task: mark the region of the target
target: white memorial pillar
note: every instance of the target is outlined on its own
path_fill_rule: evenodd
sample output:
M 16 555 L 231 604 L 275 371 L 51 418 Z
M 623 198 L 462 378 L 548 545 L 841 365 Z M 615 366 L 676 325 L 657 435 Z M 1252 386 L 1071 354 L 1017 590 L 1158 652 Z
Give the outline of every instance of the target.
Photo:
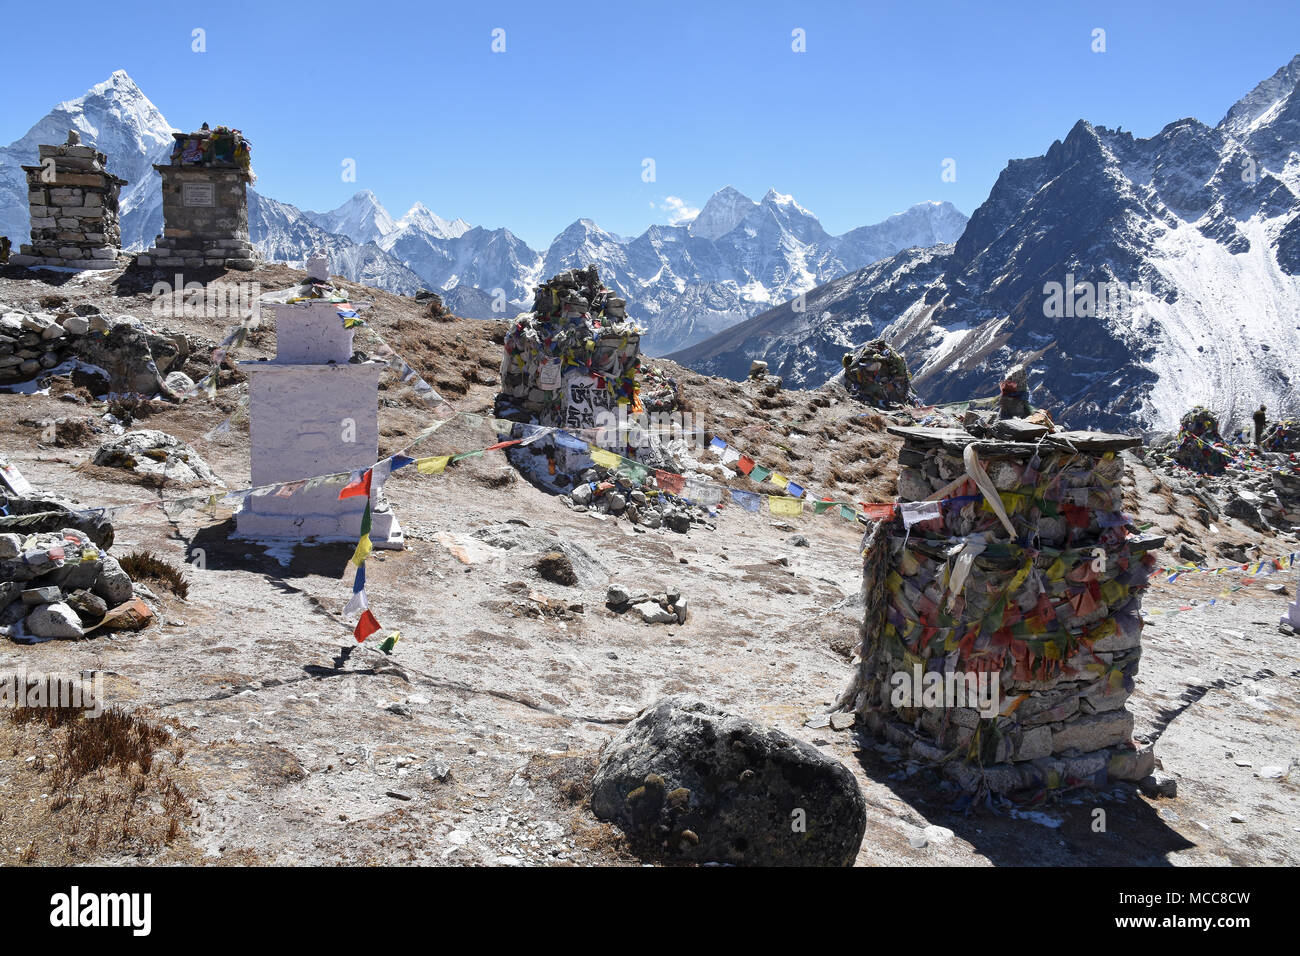
M 375 361 L 352 363 L 354 331 L 344 327 L 338 311 L 341 304 L 322 300 L 272 305 L 276 317 L 277 355 L 273 360 L 239 362 L 249 379 L 251 472 L 253 487 L 300 480 L 319 475 L 367 468 L 376 462 L 378 451 L 378 380 L 387 363 Z M 272 493 L 248 497 L 236 517 L 238 538 L 313 540 L 317 542 L 354 541 L 359 537 L 365 497 L 338 498 L 341 484 L 300 487 L 283 496 Z M 379 486 L 372 487 L 370 537 L 375 548 L 402 549 L 403 534 Z M 325 278 L 326 260 L 312 260 L 308 266 L 313 278 Z

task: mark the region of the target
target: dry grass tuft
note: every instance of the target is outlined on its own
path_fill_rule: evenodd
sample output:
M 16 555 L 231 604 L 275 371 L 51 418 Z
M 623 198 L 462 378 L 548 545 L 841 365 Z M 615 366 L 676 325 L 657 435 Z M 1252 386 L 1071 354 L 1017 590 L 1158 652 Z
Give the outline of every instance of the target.
M 161 585 L 183 600 L 188 596 L 188 581 L 181 570 L 150 552 L 136 551 L 118 560 L 122 568 L 133 581 L 152 581 Z

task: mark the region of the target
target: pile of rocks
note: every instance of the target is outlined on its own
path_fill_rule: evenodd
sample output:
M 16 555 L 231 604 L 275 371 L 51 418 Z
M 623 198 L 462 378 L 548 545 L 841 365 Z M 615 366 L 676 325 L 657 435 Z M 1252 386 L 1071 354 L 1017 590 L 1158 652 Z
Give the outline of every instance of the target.
M 663 593 L 651 594 L 642 593 L 635 594 L 618 585 L 613 585 L 607 590 L 606 606 L 618 613 L 631 612 L 639 615 L 646 624 L 685 624 L 688 613 L 688 602 L 678 589 L 670 589 Z
M 122 468 L 143 476 L 154 478 L 161 483 L 176 485 L 199 485 L 224 487 L 224 483 L 194 449 L 179 439 L 156 429 L 141 429 L 111 438 L 100 445 L 93 458 L 94 465 Z
M 665 528 L 676 533 L 687 533 L 694 525 L 712 530 L 715 526 L 707 505 L 687 499 L 662 487 L 658 487 L 647 477 L 640 479 L 624 470 L 590 469 L 581 474 L 567 495 L 562 496 L 562 501 L 574 510 L 609 515 L 626 520 L 637 526 L 649 529 Z
M 843 382 L 851 397 L 875 407 L 885 409 L 913 404 L 917 400 L 911 388 L 910 376 L 903 356 L 881 338 L 865 343 L 843 357 Z
M 1163 539 L 1134 537 L 1123 509 L 1121 450 L 1139 444 L 1140 439 L 1086 432 L 1046 432 L 1035 443 L 980 440 L 960 430 L 890 427 L 902 439 L 899 507 L 893 517 L 876 525 L 865 542 L 861 666 L 839 705 L 917 762 L 939 766 L 964 788 L 998 792 L 1072 786 L 1104 787 L 1109 779 L 1139 780 L 1154 768 L 1154 753 L 1132 741 L 1133 717 L 1125 708 L 1141 653 L 1141 598 Z
M 132 630 L 147 626 L 153 616 L 147 605 L 136 597 L 133 583 L 118 562 L 93 541 L 90 535 L 75 528 L 64 528 L 58 531 L 30 534 L 0 533 L 0 634 L 19 642 L 80 638 L 93 629 Z
M 210 369 L 210 354 L 215 345 L 214 341 L 176 331 L 151 328 L 130 315 L 104 316 L 94 305 L 85 304 L 68 311 L 53 312 L 0 306 L 0 385 L 30 381 L 42 375 L 73 373 L 77 384 L 84 384 L 94 393 L 135 394 L 171 398 L 193 385 L 193 379 L 181 369 L 190 364 L 200 377 Z
M 521 314 L 505 338 L 501 374 L 503 403 L 532 415 L 538 424 L 576 428 L 591 427 L 566 414 L 565 383 L 572 375 L 597 379 L 599 406 L 612 409 L 620 400 L 635 403 L 637 396 L 637 371 L 640 365 L 639 344 L 642 330 L 627 318 L 625 302 L 602 285 L 595 266 L 562 272 L 536 288 L 532 313 Z
M 1222 446 L 1223 439 L 1220 433 L 1218 418 L 1206 407 L 1196 406 L 1181 418 L 1176 447 L 1172 448 L 1172 457 L 1181 465 L 1196 472 L 1215 475 L 1222 474 L 1228 466 L 1231 457 Z
M 1178 437 L 1146 452 L 1145 463 L 1162 474 L 1164 482 L 1176 492 L 1193 498 L 1200 503 L 1194 514 L 1206 528 L 1221 515 L 1237 519 L 1258 532 L 1289 532 L 1300 526 L 1300 462 L 1294 452 L 1271 450 L 1267 439 L 1259 449 L 1248 443 L 1231 444 L 1221 439 L 1217 418 L 1207 409 L 1198 406 L 1182 417 Z M 1280 428 L 1277 433 L 1285 442 L 1286 428 Z
M 1261 439 L 1261 447 L 1267 451 L 1293 453 L 1300 452 L 1300 419 L 1284 419 L 1268 425 Z
M 1000 386 L 998 417 L 1002 419 L 1021 418 L 1029 416 L 1032 410 L 1029 400 L 1028 370 L 1024 364 L 1018 364 L 1009 368 Z
M 31 243 L 20 245 L 20 254 L 9 257 L 12 264 L 101 270 L 115 268 L 120 250 L 120 228 L 118 220 L 118 200 L 120 189 L 126 181 L 106 172 L 107 157 L 92 146 L 81 145 L 78 134 L 74 130 L 65 145 L 38 145 L 40 165 L 22 167 L 26 173 L 31 223 Z

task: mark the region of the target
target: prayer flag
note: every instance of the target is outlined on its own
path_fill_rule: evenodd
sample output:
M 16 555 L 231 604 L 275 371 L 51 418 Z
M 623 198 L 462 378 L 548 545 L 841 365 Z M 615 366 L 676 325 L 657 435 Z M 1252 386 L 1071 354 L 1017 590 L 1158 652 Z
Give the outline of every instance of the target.
M 862 512 L 866 518 L 873 521 L 886 520 L 892 517 L 894 513 L 896 505 L 893 503 L 885 503 L 881 504 L 861 504 Z
M 834 501 L 825 500 L 814 502 L 814 515 L 820 515 L 826 512 L 827 510 L 835 505 Z
M 354 630 L 354 636 L 359 643 L 364 642 L 366 638 L 380 629 L 380 625 L 369 609 L 366 609 L 362 614 Z
M 400 639 L 400 632 L 394 632 L 385 639 L 380 646 L 380 650 L 387 654 L 391 654 L 396 644 Z
M 805 492 L 805 488 L 792 481 L 788 481 L 786 487 L 786 491 L 789 496 L 796 498 L 802 498 Z
M 760 465 L 755 465 L 749 475 L 752 480 L 760 483 L 767 479 L 772 473 L 770 470 Z
M 438 474 L 444 471 L 450 459 L 450 456 L 433 456 L 418 459 L 416 463 L 418 472 L 422 474 Z
M 757 512 L 759 509 L 761 496 L 757 494 L 748 492 L 732 490 L 731 495 L 732 499 L 741 507 L 750 512 Z
M 360 496 L 369 497 L 371 490 L 371 479 L 372 473 L 371 469 L 366 469 L 364 473 L 352 479 L 339 493 L 339 500 L 349 497 Z M 359 474 L 354 471 L 354 475 Z
M 727 443 L 719 437 L 714 437 L 710 442 L 710 447 L 720 454 L 728 448 Z
M 754 460 L 748 456 L 741 455 L 737 463 L 737 467 L 740 472 L 747 475 L 751 474 L 755 466 Z
M 671 494 L 680 495 L 685 485 L 685 478 L 680 475 L 665 471 L 656 469 L 655 472 L 656 483 L 660 489 Z
M 621 460 L 621 456 L 593 446 L 590 450 L 590 454 L 595 464 L 607 468 L 616 468 Z
M 397 454 L 392 457 L 392 461 L 391 470 L 396 470 L 409 465 L 415 463 L 415 459 L 402 454 Z
M 802 514 L 804 503 L 800 500 L 777 496 L 768 496 L 769 509 L 774 514 L 786 516 L 797 516 Z
M 851 507 L 841 503 L 839 507 L 840 516 L 847 520 L 856 520 L 857 516 L 857 512 Z
M 344 616 L 349 616 L 363 612 L 369 609 L 368 600 L 364 589 L 354 593 L 345 607 L 343 611 Z
M 773 472 L 770 476 L 770 480 L 772 484 L 784 489 L 788 483 L 788 479 L 779 473 Z

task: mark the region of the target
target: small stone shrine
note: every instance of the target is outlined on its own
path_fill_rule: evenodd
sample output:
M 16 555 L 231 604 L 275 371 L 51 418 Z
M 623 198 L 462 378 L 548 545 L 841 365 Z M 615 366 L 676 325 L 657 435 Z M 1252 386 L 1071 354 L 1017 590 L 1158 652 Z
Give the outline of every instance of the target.
M 126 181 L 106 172 L 107 157 L 92 146 L 81 144 L 79 133 L 70 131 L 65 145 L 38 145 L 39 165 L 22 167 L 26 173 L 31 222 L 31 243 L 20 245 L 20 254 L 9 257 L 13 265 L 103 270 L 116 268 L 120 248 L 120 229 L 118 219 L 118 194 Z
M 351 312 L 353 307 L 329 286 L 327 260 L 318 256 L 308 261 L 309 280 L 305 288 L 286 303 L 273 303 L 277 333 L 276 358 L 238 363 L 249 378 L 251 467 L 252 485 L 257 488 L 282 484 L 277 488 L 247 497 L 236 517 L 239 538 L 356 542 L 367 500 L 363 497 L 338 498 L 340 484 L 305 480 L 313 476 L 357 471 L 374 465 L 378 457 L 378 381 L 387 364 L 380 361 L 353 361 L 353 329 L 346 327 L 339 311 Z M 371 487 L 371 540 L 375 548 L 402 549 L 404 536 L 378 482 Z
M 239 131 L 220 126 L 211 131 L 205 123 L 202 129 L 190 134 L 176 133 L 169 165 L 153 165 L 162 177 L 164 233 L 156 238 L 153 248 L 137 258 L 137 264 L 144 267 L 219 267 L 251 271 L 256 267 L 258 256 L 249 238 L 247 187 L 253 180 L 249 145 Z

